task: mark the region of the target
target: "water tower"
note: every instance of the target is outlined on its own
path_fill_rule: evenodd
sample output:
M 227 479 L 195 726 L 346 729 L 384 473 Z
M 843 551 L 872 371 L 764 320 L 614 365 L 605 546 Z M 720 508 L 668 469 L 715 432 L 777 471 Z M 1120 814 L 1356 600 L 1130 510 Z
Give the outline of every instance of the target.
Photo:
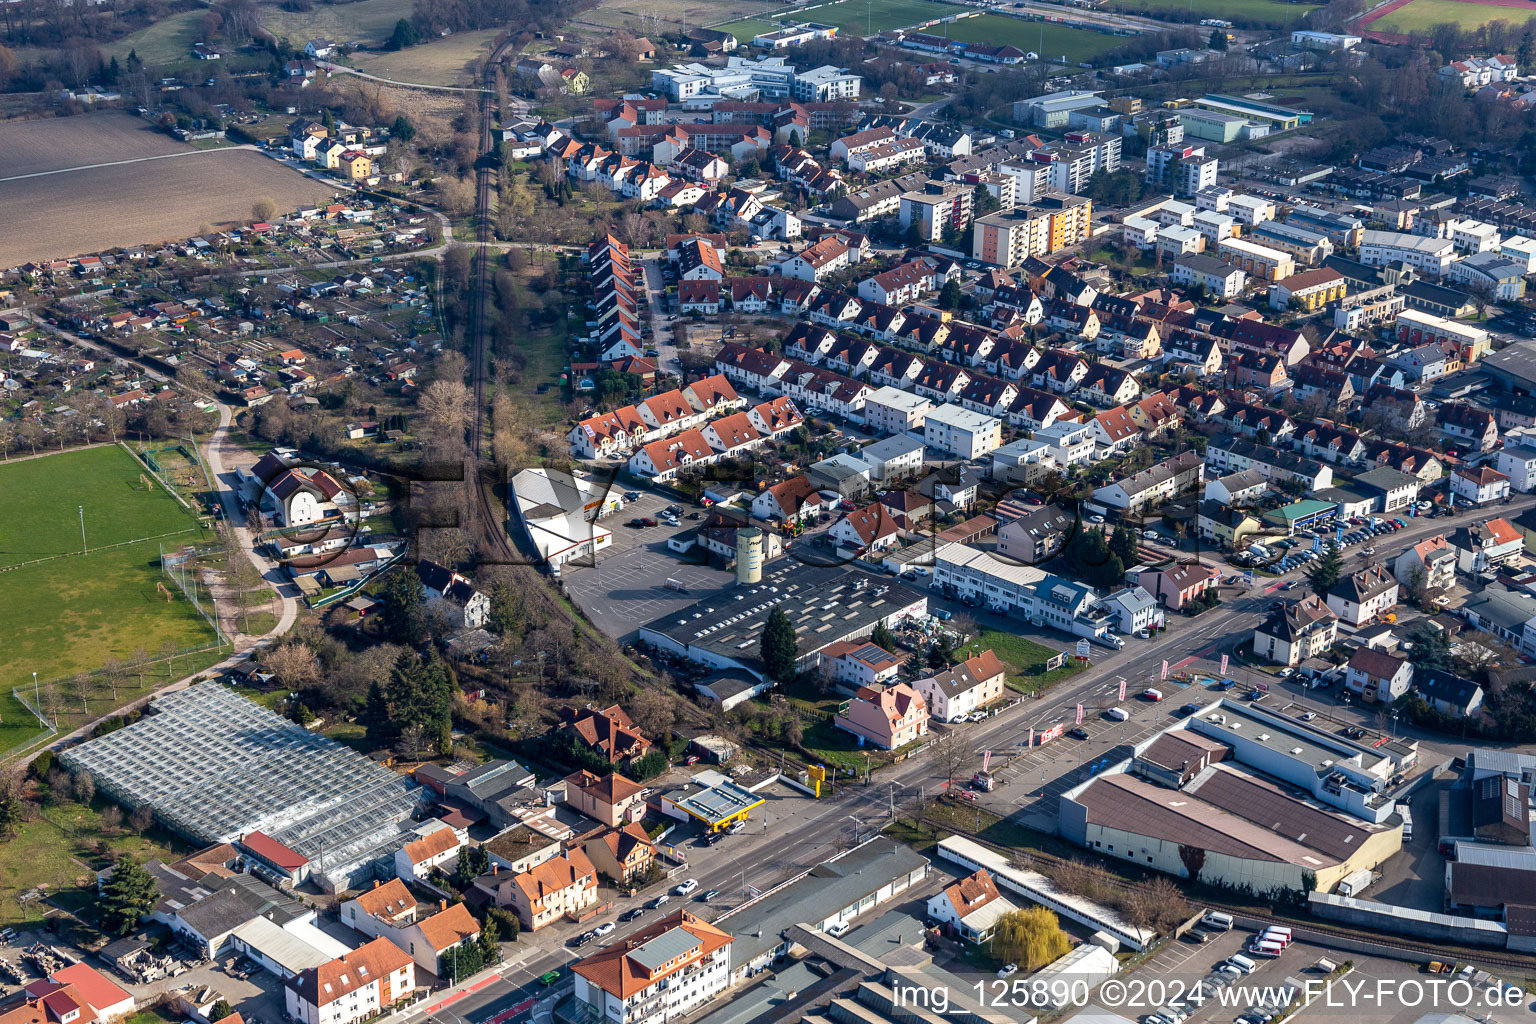
M 736 530 L 736 579 L 738 584 L 749 585 L 761 582 L 763 561 L 763 534 L 761 529 L 752 526 Z

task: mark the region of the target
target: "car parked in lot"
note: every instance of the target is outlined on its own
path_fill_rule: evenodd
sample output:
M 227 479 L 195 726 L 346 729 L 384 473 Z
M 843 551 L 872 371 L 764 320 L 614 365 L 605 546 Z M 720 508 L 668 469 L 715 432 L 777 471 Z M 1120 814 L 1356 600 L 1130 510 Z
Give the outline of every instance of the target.
M 1069 731 L 1068 735 L 1076 739 L 1083 740 L 1089 739 L 1090 735 L 1087 730 L 1081 727 L 1076 727 Z

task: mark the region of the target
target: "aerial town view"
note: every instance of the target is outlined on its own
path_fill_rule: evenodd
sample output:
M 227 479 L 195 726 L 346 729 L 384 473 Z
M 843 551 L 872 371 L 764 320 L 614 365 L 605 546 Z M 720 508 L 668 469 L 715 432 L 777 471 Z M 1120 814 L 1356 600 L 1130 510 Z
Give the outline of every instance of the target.
M 1536 1024 L 1536 0 L 0 0 L 0 1024 Z

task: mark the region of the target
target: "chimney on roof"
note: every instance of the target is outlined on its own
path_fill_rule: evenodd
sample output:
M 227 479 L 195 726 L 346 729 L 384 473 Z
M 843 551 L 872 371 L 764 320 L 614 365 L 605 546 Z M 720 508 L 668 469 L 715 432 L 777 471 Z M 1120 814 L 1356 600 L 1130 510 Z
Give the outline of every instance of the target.
M 447 904 L 445 899 L 440 899 L 440 911 L 446 911 Z
M 375 889 L 379 887 L 380 883 L 378 879 L 374 879 L 373 884 L 373 888 Z

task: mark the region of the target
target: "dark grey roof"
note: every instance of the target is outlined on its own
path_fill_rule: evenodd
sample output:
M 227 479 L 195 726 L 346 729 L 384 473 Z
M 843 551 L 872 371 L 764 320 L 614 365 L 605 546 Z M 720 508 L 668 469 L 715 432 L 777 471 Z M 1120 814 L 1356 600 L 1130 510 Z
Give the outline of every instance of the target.
M 893 881 L 927 867 L 928 861 L 909 847 L 885 837 L 878 837 L 828 862 L 818 865 L 797 879 L 716 919 L 714 924 L 736 937 L 732 947 L 732 963 L 747 963 L 782 943 L 782 930 L 796 923 L 818 923 L 845 908 L 857 906 Z
M 1418 668 L 1415 674 L 1413 686 L 1427 699 L 1442 701 L 1453 706 L 1465 708 L 1473 700 L 1480 688 L 1476 682 L 1444 670 L 1431 668 Z

